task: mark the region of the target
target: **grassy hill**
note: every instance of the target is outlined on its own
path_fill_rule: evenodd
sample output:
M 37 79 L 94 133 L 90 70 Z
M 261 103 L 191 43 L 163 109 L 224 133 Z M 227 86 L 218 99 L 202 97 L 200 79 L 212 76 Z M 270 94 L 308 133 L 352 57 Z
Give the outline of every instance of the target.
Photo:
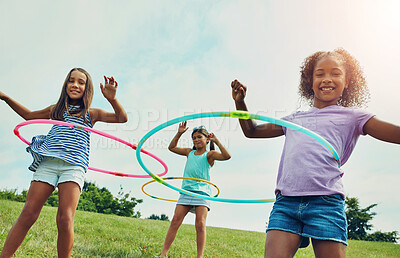
M 79 211 L 77 211 L 75 221 L 75 241 L 72 257 L 153 257 L 160 253 L 169 222 L 144 219 L 137 219 Z M 207 227 L 207 241 L 205 255 L 209 257 L 263 257 L 265 237 L 265 233 L 211 227 Z M 31 229 L 22 245 L 16 253 L 17 257 L 35 256 L 40 257 L 55 257 L 57 253 L 56 248 L 57 231 L 55 219 L 57 209 L 52 207 L 44 207 L 38 220 Z M 400 245 L 384 243 L 357 241 L 349 241 L 348 253 L 347 257 L 400 257 Z M 170 257 L 195 257 L 196 251 L 195 229 L 193 225 L 182 225 L 172 246 L 169 253 Z M 0 200 L 0 250 L 1 250 L 9 230 L 21 211 L 24 203 Z M 298 252 L 295 257 L 314 257 L 311 246 Z

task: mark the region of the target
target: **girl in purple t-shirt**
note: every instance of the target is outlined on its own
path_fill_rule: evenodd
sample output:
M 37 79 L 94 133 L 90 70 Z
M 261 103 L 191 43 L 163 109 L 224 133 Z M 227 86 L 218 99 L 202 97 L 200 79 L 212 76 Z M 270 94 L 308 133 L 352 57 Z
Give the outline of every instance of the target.
M 297 131 L 269 123 L 257 125 L 254 121 L 239 119 L 240 125 L 246 137 L 251 138 L 270 138 L 285 135 L 285 143 L 278 172 L 276 192 L 276 201 L 270 215 L 265 246 L 265 257 L 277 256 L 288 257 L 293 257 L 298 248 L 307 247 L 311 237 L 316 257 L 345 257 L 347 242 L 347 225 L 344 206 L 344 191 L 341 178 L 343 174 L 329 152 L 311 138 Z M 344 49 L 337 49 L 331 52 L 317 52 L 306 58 L 302 67 L 299 91 L 302 97 L 309 101 L 311 109 L 305 112 L 297 112 L 283 119 L 303 126 L 319 134 L 329 141 L 338 152 L 342 165 L 347 161 L 360 135 L 370 135 L 375 138 L 383 141 L 400 144 L 400 127 L 380 120 L 373 115 L 358 108 L 363 106 L 369 98 L 369 93 L 363 72 L 357 60 Z M 248 88 L 235 79 L 232 83 L 232 94 L 237 110 L 247 110 L 244 99 Z

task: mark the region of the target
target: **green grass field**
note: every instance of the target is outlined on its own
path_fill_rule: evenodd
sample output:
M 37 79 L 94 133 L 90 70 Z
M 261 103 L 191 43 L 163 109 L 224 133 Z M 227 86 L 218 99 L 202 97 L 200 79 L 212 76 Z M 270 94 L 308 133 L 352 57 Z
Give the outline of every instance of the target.
M 144 219 L 137 219 L 79 211 L 77 211 L 75 221 L 75 241 L 72 256 L 77 257 L 153 257 L 160 253 L 169 222 Z M 265 233 L 211 227 L 207 227 L 207 241 L 205 255 L 209 257 L 263 257 L 265 237 Z M 53 257 L 57 255 L 56 246 L 57 232 L 55 219 L 57 209 L 53 207 L 44 207 L 39 218 L 27 235 L 26 239 L 16 253 L 16 257 Z M 400 257 L 400 245 L 385 243 L 357 241 L 350 241 L 347 250 L 347 257 Z M 196 257 L 196 250 L 195 230 L 193 225 L 182 225 L 172 246 L 169 253 L 169 257 Z M 9 230 L 21 211 L 24 203 L 0 200 L 0 248 L 2 248 Z M 295 257 L 314 257 L 311 247 L 298 251 Z

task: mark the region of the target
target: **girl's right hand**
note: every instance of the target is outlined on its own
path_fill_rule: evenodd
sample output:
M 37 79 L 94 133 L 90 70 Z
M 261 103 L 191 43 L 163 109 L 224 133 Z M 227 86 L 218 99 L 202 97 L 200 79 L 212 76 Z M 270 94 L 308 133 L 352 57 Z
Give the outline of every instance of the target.
M 178 133 L 182 134 L 187 131 L 188 127 L 186 127 L 187 123 L 187 121 L 185 121 L 179 124 Z
M 232 96 L 235 101 L 238 102 L 244 101 L 244 99 L 246 95 L 247 87 L 240 83 L 239 81 L 235 80 L 231 82 L 232 92 Z

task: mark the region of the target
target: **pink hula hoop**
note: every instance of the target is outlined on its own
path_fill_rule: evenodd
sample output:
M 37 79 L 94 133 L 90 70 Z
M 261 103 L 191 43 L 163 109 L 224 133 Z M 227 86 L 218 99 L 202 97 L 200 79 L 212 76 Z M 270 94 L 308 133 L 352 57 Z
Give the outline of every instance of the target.
M 137 146 L 119 138 L 104 132 L 95 129 L 66 122 L 62 121 L 55 120 L 41 119 L 34 119 L 32 120 L 24 121 L 17 125 L 14 129 L 14 134 L 25 143 L 28 145 L 32 144 L 20 135 L 19 129 L 24 126 L 31 124 L 51 124 L 65 126 L 74 128 L 90 132 L 117 141 L 130 147 L 136 151 Z M 88 167 L 88 169 L 99 172 L 108 174 L 122 177 L 145 178 L 151 178 L 151 175 L 136 175 L 117 172 L 110 171 L 96 168 L 92 167 Z M 168 172 L 168 168 L 165 162 L 153 154 L 152 154 L 145 150 L 141 150 L 141 152 L 153 158 L 159 162 L 163 166 L 165 170 L 164 172 L 157 176 L 163 176 Z

